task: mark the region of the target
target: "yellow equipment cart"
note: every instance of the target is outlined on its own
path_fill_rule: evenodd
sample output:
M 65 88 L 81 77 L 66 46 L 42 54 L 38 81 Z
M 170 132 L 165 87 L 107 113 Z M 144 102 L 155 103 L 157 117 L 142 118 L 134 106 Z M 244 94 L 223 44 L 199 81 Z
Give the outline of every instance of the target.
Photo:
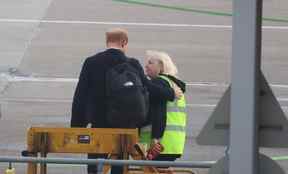
M 112 158 L 121 155 L 124 159 L 128 159 L 129 155 L 137 158 L 137 153 L 132 146 L 137 143 L 138 139 L 138 129 L 130 129 L 86 128 L 55 128 L 37 127 L 33 127 L 29 129 L 27 137 L 27 150 L 24 154 L 27 156 L 37 157 L 39 152 L 40 157 L 46 157 L 48 153 L 93 153 L 108 154 Z M 28 163 L 27 174 L 37 174 L 37 164 L 33 163 Z M 40 164 L 40 174 L 47 174 L 47 168 L 46 164 Z M 109 165 L 103 168 L 106 174 L 109 169 Z M 127 167 L 124 167 L 124 172 L 127 173 Z
M 38 153 L 42 157 L 47 157 L 47 153 L 84 153 L 82 154 L 92 153 L 107 154 L 110 159 L 115 159 L 119 156 L 126 160 L 130 158 L 137 160 L 145 160 L 145 154 L 139 146 L 135 146 L 138 142 L 138 130 L 136 129 L 93 128 L 58 128 L 36 127 L 32 127 L 28 130 L 27 139 L 27 150 L 22 152 L 22 156 L 38 157 Z M 146 167 L 142 167 L 140 171 L 135 169 L 129 169 L 128 166 L 124 166 L 124 174 L 141 173 L 148 174 L 170 173 L 170 172 L 156 169 L 158 168 L 148 166 Z M 37 163 L 28 163 L 27 174 L 37 174 L 39 168 Z M 40 164 L 40 174 L 47 174 L 47 164 Z M 109 170 L 111 166 L 104 166 L 103 173 L 106 174 Z M 193 173 L 193 172 L 185 170 L 183 173 Z

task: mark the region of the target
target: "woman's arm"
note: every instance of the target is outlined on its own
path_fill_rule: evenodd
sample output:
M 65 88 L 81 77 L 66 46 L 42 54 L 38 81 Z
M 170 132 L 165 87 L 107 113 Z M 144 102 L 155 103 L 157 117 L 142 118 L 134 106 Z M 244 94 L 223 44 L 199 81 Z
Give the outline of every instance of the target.
M 175 96 L 174 89 L 170 87 L 166 88 L 164 88 L 158 84 L 156 83 L 152 83 L 151 80 L 148 79 L 144 73 L 144 71 L 138 60 L 132 58 L 128 60 L 137 70 L 139 74 L 143 84 L 146 86 L 149 92 L 150 96 L 157 98 L 159 98 L 165 100 L 173 101 L 175 98 Z
M 166 116 L 167 108 L 167 100 L 164 100 L 158 97 L 159 98 L 151 96 L 154 98 L 150 98 L 151 112 L 152 125 L 152 129 L 151 138 L 154 139 L 158 139 L 162 138 L 166 127 L 166 123 L 167 115 Z M 170 86 L 168 82 L 160 78 L 157 78 L 152 80 L 152 83 L 157 85 L 164 89 L 167 88 L 171 87 Z

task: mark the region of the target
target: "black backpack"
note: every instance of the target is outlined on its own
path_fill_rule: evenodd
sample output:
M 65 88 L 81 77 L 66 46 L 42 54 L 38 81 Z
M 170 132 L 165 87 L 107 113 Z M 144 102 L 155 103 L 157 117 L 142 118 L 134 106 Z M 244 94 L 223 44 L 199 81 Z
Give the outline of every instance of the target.
M 136 128 L 142 125 L 146 120 L 148 112 L 149 100 L 149 95 L 147 90 L 143 84 L 140 77 L 139 73 L 129 60 L 125 62 L 117 65 L 108 70 L 106 74 L 106 87 L 107 107 L 106 113 L 108 123 L 111 127 L 130 128 Z

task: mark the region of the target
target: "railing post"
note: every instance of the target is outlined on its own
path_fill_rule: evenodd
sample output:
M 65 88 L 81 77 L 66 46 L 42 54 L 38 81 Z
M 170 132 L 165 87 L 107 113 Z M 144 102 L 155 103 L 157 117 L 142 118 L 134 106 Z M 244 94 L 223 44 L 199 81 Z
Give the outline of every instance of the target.
M 97 170 L 97 174 L 103 174 L 104 162 L 103 161 L 98 159 Z
M 27 152 L 35 152 L 36 147 L 35 143 L 37 142 L 37 136 L 32 133 L 29 130 L 29 133 L 27 135 Z M 28 165 L 27 170 L 27 174 L 37 174 L 37 163 L 35 163 L 29 162 Z M 37 158 L 37 153 L 32 153 L 28 156 L 35 157 Z

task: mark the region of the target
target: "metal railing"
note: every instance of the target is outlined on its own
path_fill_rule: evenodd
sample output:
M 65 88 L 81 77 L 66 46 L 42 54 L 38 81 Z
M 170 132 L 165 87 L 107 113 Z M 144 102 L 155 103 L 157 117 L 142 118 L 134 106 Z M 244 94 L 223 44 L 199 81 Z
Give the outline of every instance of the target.
M 47 158 L 25 157 L 10 157 L 0 156 L 0 162 L 3 163 L 5 162 L 10 163 L 33 163 L 48 164 L 46 163 L 55 164 L 73 164 L 88 165 L 86 164 L 95 165 L 95 163 L 98 167 L 98 172 L 101 173 L 103 172 L 103 168 L 104 164 L 113 166 L 115 165 L 120 166 L 126 165 L 139 166 L 155 166 L 159 167 L 168 166 L 172 167 L 193 168 L 211 168 L 214 163 L 215 165 L 215 161 L 172 161 L 157 161 L 135 160 L 122 160 L 100 159 L 93 159 L 71 158 Z

